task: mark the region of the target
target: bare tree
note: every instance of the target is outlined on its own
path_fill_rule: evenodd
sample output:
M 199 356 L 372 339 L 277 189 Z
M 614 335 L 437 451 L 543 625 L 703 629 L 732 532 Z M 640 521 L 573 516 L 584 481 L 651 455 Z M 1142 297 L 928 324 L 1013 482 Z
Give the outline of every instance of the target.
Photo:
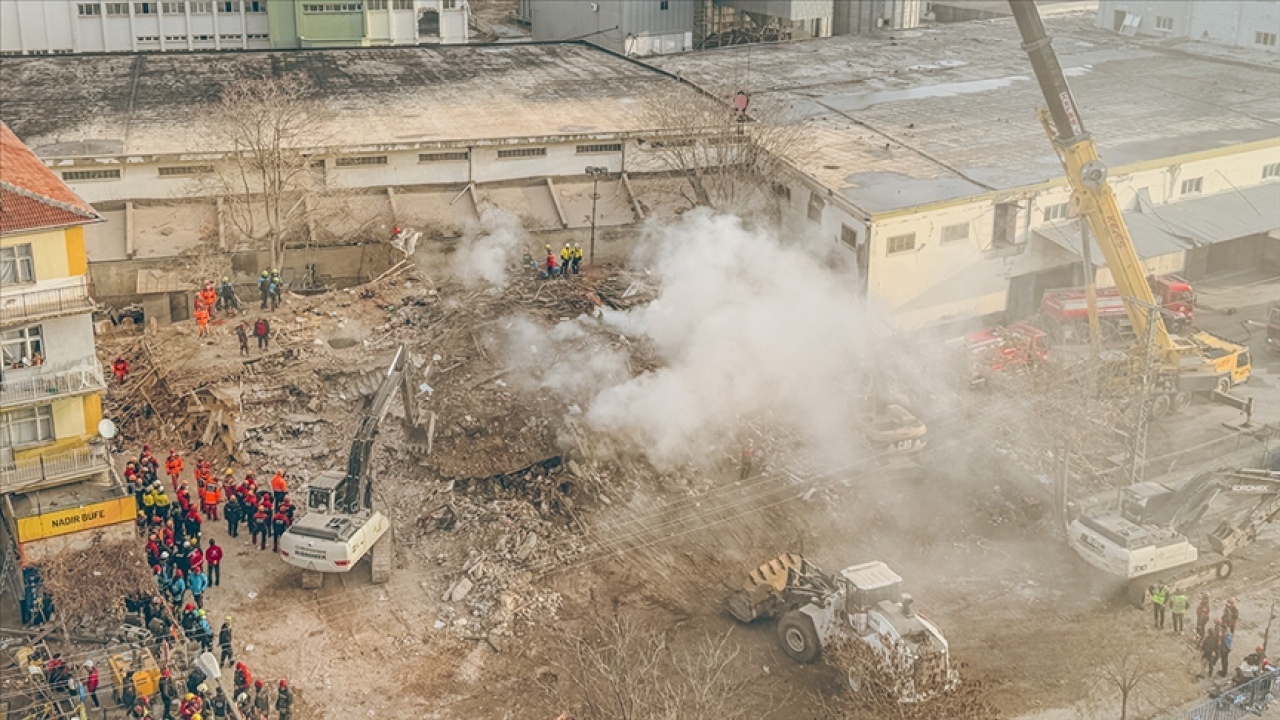
M 619 614 L 601 623 L 590 637 L 566 638 L 555 651 L 563 659 L 555 670 L 568 677 L 567 687 L 556 681 L 545 684 L 556 713 L 570 707 L 574 720 L 683 720 L 687 718 L 710 718 L 742 720 L 766 717 L 759 706 L 744 708 L 740 696 L 748 681 L 744 675 L 735 675 L 734 666 L 739 653 L 727 634 L 707 637 L 689 647 L 673 648 L 664 633 L 644 628 L 631 615 Z
M 987 687 L 982 681 L 964 677 L 955 663 L 951 663 L 954 674 L 943 673 L 941 647 L 933 657 L 910 658 L 906 653 L 884 654 L 858 639 L 842 639 L 823 649 L 826 659 L 848 682 L 847 689 L 823 701 L 827 716 L 835 720 L 852 720 L 864 718 L 883 720 L 986 720 L 1000 715 L 987 699 Z
M 802 151 L 804 126 L 788 120 L 786 106 L 763 100 L 754 102 L 745 93 L 721 92 L 707 95 L 690 102 L 671 102 L 670 97 L 656 97 L 645 103 L 640 110 L 641 124 L 655 130 L 639 142 L 646 155 L 638 163 L 648 162 L 655 171 L 669 173 L 683 180 L 680 195 L 691 204 L 731 209 L 747 208 L 758 198 L 770 180 L 784 170 L 788 160 L 794 161 Z
M 1184 667 L 1170 667 L 1170 658 L 1177 658 L 1183 651 L 1183 645 L 1168 635 L 1151 636 L 1141 616 L 1132 615 L 1112 620 L 1103 627 L 1095 628 L 1091 642 L 1092 668 L 1088 678 L 1100 702 L 1113 708 L 1118 694 L 1118 719 L 1123 720 L 1142 709 L 1137 706 L 1143 702 L 1149 708 L 1165 706 L 1168 698 L 1183 697 L 1186 691 L 1190 681 Z
M 315 129 L 325 110 L 310 98 L 313 86 L 303 75 L 294 74 L 277 77 L 238 80 L 223 87 L 220 99 L 208 110 L 209 133 L 226 153 L 199 187 L 202 194 L 222 198 L 225 217 L 242 237 L 259 247 L 269 247 L 274 267 L 282 265 L 285 240 L 301 233 L 306 224 L 307 196 L 323 189 L 323 173 L 314 169 L 308 151 L 323 144 Z

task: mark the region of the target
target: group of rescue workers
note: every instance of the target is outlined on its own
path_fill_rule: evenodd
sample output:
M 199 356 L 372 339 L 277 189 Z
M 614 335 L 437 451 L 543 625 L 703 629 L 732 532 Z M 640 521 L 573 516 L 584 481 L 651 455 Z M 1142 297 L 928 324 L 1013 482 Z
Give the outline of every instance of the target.
M 543 275 L 546 278 L 579 274 L 581 262 L 583 258 L 583 251 L 579 243 L 570 244 L 566 242 L 559 253 L 558 259 L 550 244 L 545 245 L 546 257 Z
M 1213 612 L 1209 593 L 1203 593 L 1195 610 L 1196 616 L 1195 640 L 1206 668 L 1206 674 L 1212 676 L 1216 665 L 1219 669 L 1218 674 L 1223 677 L 1227 676 L 1231 653 L 1234 648 L 1235 634 L 1239 616 L 1236 598 L 1228 598 L 1219 617 L 1210 622 Z M 1157 583 L 1150 586 L 1148 590 L 1152 603 L 1155 629 L 1164 629 L 1166 611 L 1172 615 L 1173 632 L 1182 634 L 1184 625 L 1184 618 L 1189 608 L 1189 599 L 1183 590 L 1170 588 L 1167 584 Z M 1255 673 L 1264 673 L 1272 670 L 1272 665 L 1266 656 L 1263 646 L 1258 646 L 1255 651 L 1244 658 L 1243 665 Z M 1237 667 L 1237 680 L 1248 679 L 1240 677 L 1244 671 Z
M 224 275 L 220 284 L 215 288 L 213 281 L 206 281 L 204 287 L 196 293 L 194 304 L 194 319 L 197 325 L 197 337 L 205 337 L 209 335 L 214 312 L 223 310 L 228 318 L 235 317 L 242 306 L 235 292 L 235 285 Z M 284 283 L 278 269 L 263 270 L 257 280 L 261 301 L 260 309 L 276 309 L 280 306 Z M 238 323 L 236 333 L 242 354 L 249 354 L 249 335 L 256 337 L 258 349 L 269 349 L 270 324 L 266 319 L 259 317 L 252 326 L 245 322 Z M 116 361 L 125 363 L 121 371 L 113 362 L 113 369 L 119 382 L 123 383 L 128 371 L 127 362 L 118 357 Z
M 128 460 L 124 472 L 127 487 L 134 493 L 139 509 L 137 523 L 139 535 L 146 538 L 146 553 L 159 591 L 153 596 L 126 599 L 127 609 L 140 614 L 155 643 L 163 669 L 159 685 L 160 715 L 153 715 L 152 698 L 137 695 L 133 681 L 127 677 L 120 692 L 121 702 L 133 718 L 200 720 L 229 717 L 231 702 L 248 720 L 266 720 L 273 705 L 282 720 L 289 720 L 294 698 L 286 680 L 280 680 L 273 702 L 270 689 L 263 679 L 254 680 L 247 664 L 235 661 L 230 615 L 226 617 L 216 635 L 221 664 L 235 666 L 234 693 L 228 699 L 220 686 L 211 695 L 204 675 L 197 667 L 188 674 L 184 692 L 180 692 L 169 670 L 171 650 L 176 643 L 198 643 L 203 651 L 212 652 L 216 637 L 204 606 L 207 588 L 220 585 L 224 548 L 210 537 L 205 548 L 201 544 L 203 522 L 225 519 L 229 536 L 238 537 L 241 520 L 248 522 L 252 544 L 265 551 L 268 537 L 274 538 L 273 550 L 292 521 L 295 513 L 284 471 L 277 471 L 266 488 L 260 488 L 251 471 L 239 482 L 229 468 L 221 480 L 215 476 L 210 461 L 197 457 L 193 471 L 197 487 L 194 499 L 183 477 L 185 460 L 173 449 L 162 464 L 146 444 L 137 458 Z M 158 477 L 162 469 L 168 478 L 174 499 Z

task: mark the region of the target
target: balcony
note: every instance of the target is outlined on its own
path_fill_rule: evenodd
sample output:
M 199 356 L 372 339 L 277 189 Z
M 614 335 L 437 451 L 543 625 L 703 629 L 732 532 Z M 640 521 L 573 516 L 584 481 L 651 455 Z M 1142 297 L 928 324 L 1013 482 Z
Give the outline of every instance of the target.
M 110 458 L 104 445 L 90 445 L 69 451 L 9 462 L 0 466 L 0 493 L 28 492 L 37 489 L 55 486 L 107 471 L 110 467 Z
M 5 379 L 0 382 L 0 411 L 47 402 L 58 398 L 89 394 L 103 391 L 106 387 L 101 366 L 93 360 L 55 365 L 46 365 L 33 368 L 4 370 Z
M 27 290 L 14 290 L 11 284 L 0 296 L 0 326 L 11 327 L 42 319 L 75 314 L 91 311 L 95 307 L 91 295 L 91 285 L 85 278 L 80 278 L 75 283 L 52 288 L 35 286 Z

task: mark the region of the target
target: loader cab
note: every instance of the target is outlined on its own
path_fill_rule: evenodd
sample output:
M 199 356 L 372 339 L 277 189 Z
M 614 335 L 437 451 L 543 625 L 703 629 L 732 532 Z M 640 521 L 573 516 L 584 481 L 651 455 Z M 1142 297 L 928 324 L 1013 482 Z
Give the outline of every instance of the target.
M 337 491 L 345 476 L 342 471 L 331 470 L 323 473 L 313 482 L 307 486 L 307 502 L 306 511 L 330 514 L 337 512 Z
M 902 579 L 884 563 L 876 561 L 849 567 L 840 572 L 840 576 L 847 584 L 846 609 L 850 612 L 865 612 L 869 608 L 875 607 L 884 601 L 899 602 L 902 596 L 901 587 Z
M 1122 506 L 1122 517 L 1132 523 L 1139 525 L 1147 524 L 1153 522 L 1152 516 L 1161 511 L 1174 496 L 1173 491 L 1165 485 L 1152 482 L 1139 482 L 1125 488 Z

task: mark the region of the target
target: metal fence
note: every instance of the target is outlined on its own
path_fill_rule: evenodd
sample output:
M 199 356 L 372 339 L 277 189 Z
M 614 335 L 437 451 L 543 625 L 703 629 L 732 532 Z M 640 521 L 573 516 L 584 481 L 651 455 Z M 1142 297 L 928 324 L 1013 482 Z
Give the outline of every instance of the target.
M 1164 716 L 1160 720 L 1237 720 L 1253 717 L 1280 717 L 1280 705 L 1275 694 L 1280 690 L 1280 669 L 1272 671 L 1221 694 L 1217 697 L 1190 710 Z

